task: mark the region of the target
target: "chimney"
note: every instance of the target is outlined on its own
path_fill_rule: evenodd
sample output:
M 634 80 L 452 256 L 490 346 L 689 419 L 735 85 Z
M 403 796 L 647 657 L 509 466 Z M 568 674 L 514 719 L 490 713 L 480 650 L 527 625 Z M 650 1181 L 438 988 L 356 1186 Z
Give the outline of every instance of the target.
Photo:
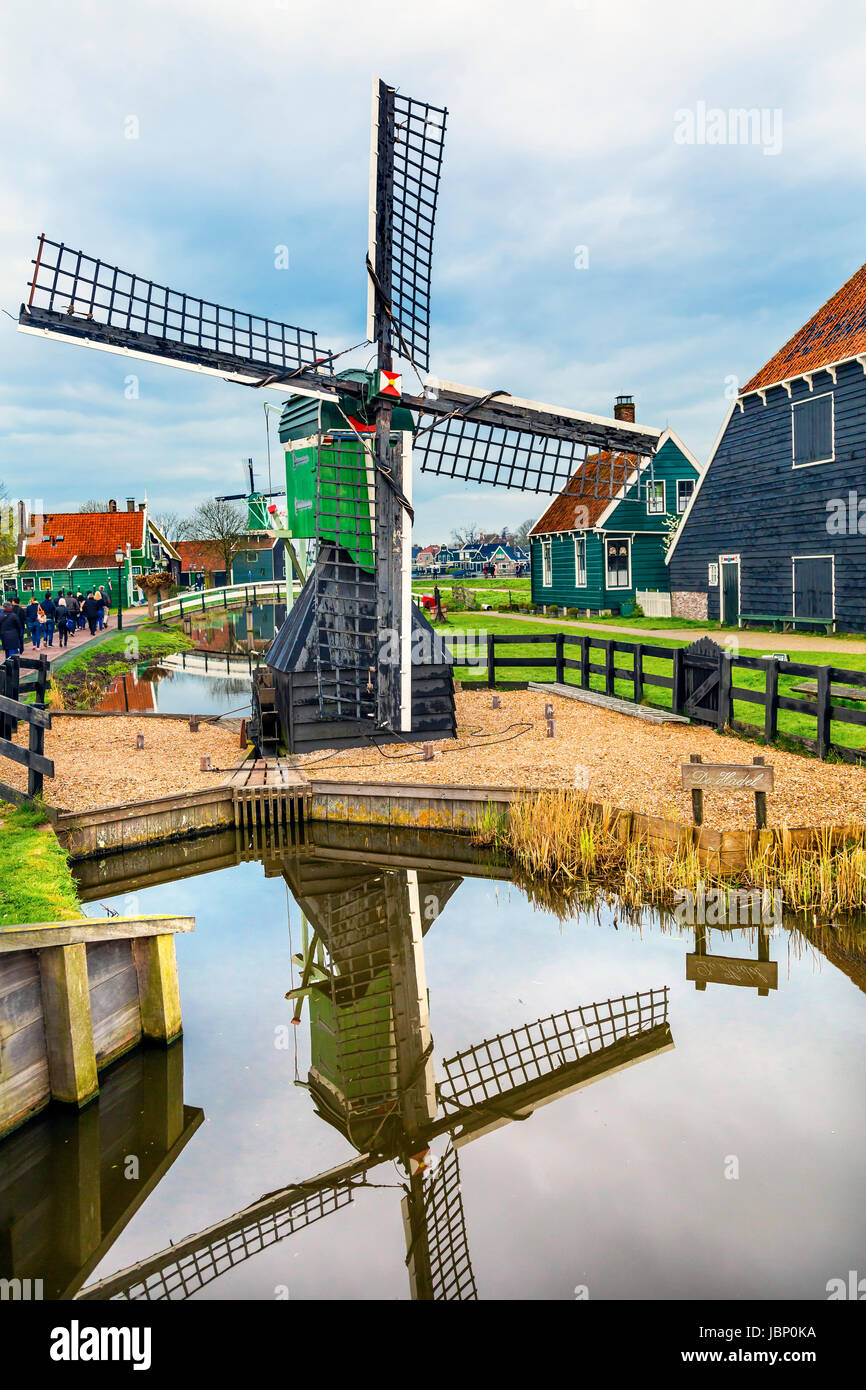
M 133 512 L 136 510 L 135 499 L 133 498 L 126 498 L 126 508 L 128 512 Z
M 614 413 L 614 419 L 621 421 L 631 423 L 635 423 L 635 406 L 633 397 L 630 395 L 618 395 L 615 400 Z
M 144 512 L 146 508 L 146 502 L 140 502 L 138 505 L 139 512 Z

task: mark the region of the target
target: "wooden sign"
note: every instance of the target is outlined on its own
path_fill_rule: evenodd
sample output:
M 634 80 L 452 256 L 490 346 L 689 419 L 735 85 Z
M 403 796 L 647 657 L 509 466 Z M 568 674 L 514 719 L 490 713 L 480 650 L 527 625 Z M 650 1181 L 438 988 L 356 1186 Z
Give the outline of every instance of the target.
M 700 989 L 708 982 L 757 988 L 764 991 L 778 988 L 778 963 L 774 961 L 760 961 L 689 953 L 686 957 L 686 979 L 696 983 Z
M 766 792 L 774 790 L 774 770 L 772 766 L 756 764 L 707 764 L 702 762 L 682 764 L 682 785 L 684 790 L 701 789 L 746 790 Z
M 765 765 L 763 756 L 756 756 L 751 765 L 726 764 L 704 764 L 700 754 L 692 754 L 689 763 L 681 765 L 683 790 L 691 790 L 694 823 L 698 826 L 703 824 L 704 807 L 703 800 L 705 790 L 749 790 L 754 793 L 756 822 L 757 828 L 762 830 L 767 824 L 767 792 L 774 790 L 774 772 L 772 766 Z

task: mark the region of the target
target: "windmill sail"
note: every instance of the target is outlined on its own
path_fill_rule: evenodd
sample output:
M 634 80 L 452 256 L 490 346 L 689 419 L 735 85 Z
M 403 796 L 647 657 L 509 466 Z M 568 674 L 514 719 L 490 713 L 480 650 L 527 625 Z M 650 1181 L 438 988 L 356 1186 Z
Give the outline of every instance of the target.
M 458 1153 L 450 1143 L 441 1160 L 427 1173 L 413 1177 L 402 1204 L 407 1243 L 406 1261 L 413 1299 L 441 1301 L 475 1301 L 478 1295 L 470 1254 L 460 1180 Z
M 421 417 L 414 447 L 423 471 L 480 485 L 549 493 L 566 489 L 576 497 L 614 497 L 619 490 L 630 486 L 638 475 L 644 483 L 652 483 L 652 457 L 662 432 L 656 429 L 514 397 L 503 391 L 485 393 L 462 385 L 432 382 L 425 397 L 403 398 Z
M 173 366 L 208 373 L 250 385 L 280 380 L 305 369 L 331 369 L 332 353 L 319 348 L 315 332 L 226 307 L 176 291 L 42 236 L 39 241 L 28 303 L 20 308 L 19 327 L 22 331 L 136 357 L 158 359 Z
M 376 77 L 373 84 L 373 117 L 372 121 L 368 309 L 368 338 L 378 342 L 383 335 L 391 348 L 425 371 L 429 366 L 429 349 L 432 247 L 442 162 L 447 110 L 401 94 Z

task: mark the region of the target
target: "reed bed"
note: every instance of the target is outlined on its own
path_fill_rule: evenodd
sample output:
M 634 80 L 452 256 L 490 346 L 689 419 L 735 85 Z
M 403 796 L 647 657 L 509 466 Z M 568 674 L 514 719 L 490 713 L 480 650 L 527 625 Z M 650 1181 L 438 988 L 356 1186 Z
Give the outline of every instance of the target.
M 617 899 L 626 913 L 638 913 L 643 906 L 668 907 L 678 902 L 683 891 L 697 892 L 701 888 L 748 889 L 780 894 L 785 909 L 809 914 L 813 923 L 866 912 L 866 825 L 853 825 L 842 831 L 825 828 L 807 845 L 796 844 L 787 828 L 763 835 L 740 871 L 727 871 L 702 864 L 696 846 L 686 834 L 666 848 L 626 833 L 626 822 L 614 807 L 593 804 L 580 790 L 546 790 L 514 802 L 505 816 L 490 811 L 475 830 L 475 843 L 494 846 L 507 854 L 518 880 L 536 904 L 561 912 L 588 903 L 599 892 Z

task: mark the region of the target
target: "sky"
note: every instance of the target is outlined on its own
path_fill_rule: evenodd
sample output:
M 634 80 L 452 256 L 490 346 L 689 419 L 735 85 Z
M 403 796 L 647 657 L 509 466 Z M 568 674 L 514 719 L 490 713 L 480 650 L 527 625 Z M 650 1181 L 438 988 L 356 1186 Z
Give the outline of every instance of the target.
M 49 510 L 74 510 L 88 498 L 148 498 L 152 510 L 188 513 L 203 498 L 243 488 L 241 460 L 252 455 L 260 483 L 268 476 L 264 397 L 277 406 L 282 396 L 20 334 L 15 327 L 39 233 L 190 294 L 313 329 L 335 351 L 364 338 L 371 75 L 450 110 L 434 261 L 431 372 L 441 378 L 610 416 L 617 393 L 635 396 L 638 422 L 674 429 L 705 462 L 736 386 L 748 379 L 864 261 L 866 20 L 856 0 L 816 7 L 798 0 L 733 0 L 715 8 L 672 0 L 538 0 L 530 7 L 503 0 L 303 5 L 296 0 L 42 1 L 5 0 L 0 26 L 0 473 L 8 495 L 42 501 Z M 475 489 L 416 475 L 416 541 L 446 541 L 454 527 L 475 523 L 489 531 L 539 516 L 547 499 L 530 494 Z M 283 477 L 272 416 L 272 478 Z M 757 111 L 745 129 L 728 112 Z M 368 348 L 340 364 L 365 365 Z

